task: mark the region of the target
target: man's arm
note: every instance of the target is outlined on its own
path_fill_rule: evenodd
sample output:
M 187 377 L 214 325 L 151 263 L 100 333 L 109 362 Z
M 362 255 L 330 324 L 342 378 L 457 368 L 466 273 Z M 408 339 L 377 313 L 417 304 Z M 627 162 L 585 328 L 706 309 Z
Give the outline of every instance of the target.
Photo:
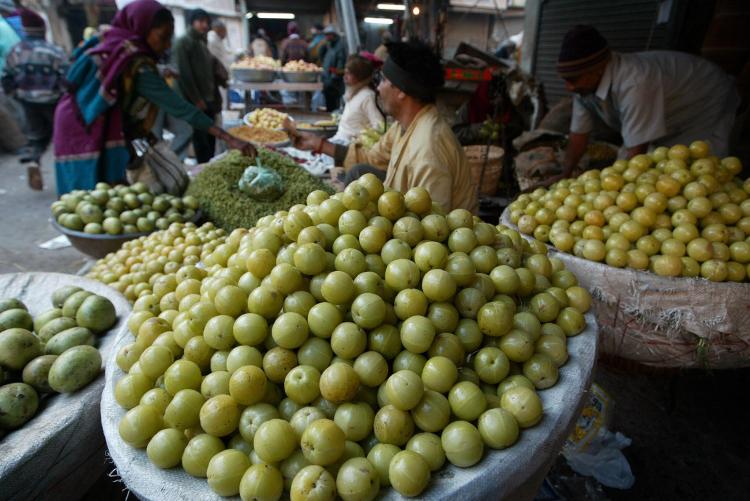
M 567 146 L 564 159 L 563 166 L 562 178 L 566 178 L 571 176 L 573 171 L 580 161 L 586 150 L 589 139 L 589 134 L 587 133 L 582 134 L 578 133 L 570 133 L 568 146 Z
M 437 203 L 442 206 L 445 210 L 449 211 L 453 208 L 452 191 L 453 182 L 450 172 L 447 168 L 438 168 L 436 163 L 432 163 L 439 159 L 427 159 L 423 157 L 417 165 L 410 165 L 410 169 L 412 174 L 410 181 L 411 186 L 419 186 L 424 188 L 428 191 L 433 202 Z
M 397 126 L 392 127 L 373 145 L 369 148 L 364 148 L 354 140 L 348 147 L 329 142 L 324 137 L 310 133 L 298 132 L 291 121 L 287 121 L 284 126 L 291 137 L 293 146 L 298 149 L 312 151 L 319 154 L 325 154 L 333 157 L 335 166 L 342 166 L 347 170 L 356 164 L 363 163 L 385 170 L 388 164 Z
M 589 134 L 570 133 L 568 146 L 566 150 L 563 162 L 563 169 L 562 174 L 550 177 L 533 185 L 524 191 L 528 192 L 532 191 L 538 188 L 544 188 L 549 186 L 562 179 L 571 177 L 574 170 L 586 150 L 588 142 Z

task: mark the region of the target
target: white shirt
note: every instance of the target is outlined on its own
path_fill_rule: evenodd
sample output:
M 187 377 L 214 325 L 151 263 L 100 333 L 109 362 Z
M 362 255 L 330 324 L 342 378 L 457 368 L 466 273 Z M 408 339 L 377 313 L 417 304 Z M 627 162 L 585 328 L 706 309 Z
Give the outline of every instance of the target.
M 370 87 L 363 87 L 347 100 L 342 114 L 340 120 L 337 133 L 332 139 L 343 144 L 347 144 L 357 137 L 364 130 L 368 128 L 382 128 L 384 119 L 383 115 L 378 109 L 376 105 L 376 94 Z
M 648 143 L 663 145 L 685 144 L 698 139 L 708 139 L 715 154 L 726 155 L 728 138 L 739 102 L 739 96 L 732 78 L 711 62 L 699 57 L 684 53 L 671 51 L 652 51 L 637 53 L 613 53 L 595 94 L 574 96 L 571 133 L 590 133 L 593 128 L 593 114 L 597 115 L 609 126 L 621 132 L 625 147 L 632 147 Z
M 220 38 L 213 30 L 208 32 L 207 41 L 209 52 L 221 62 L 227 70 L 228 70 L 234 59 L 232 54 L 225 39 Z

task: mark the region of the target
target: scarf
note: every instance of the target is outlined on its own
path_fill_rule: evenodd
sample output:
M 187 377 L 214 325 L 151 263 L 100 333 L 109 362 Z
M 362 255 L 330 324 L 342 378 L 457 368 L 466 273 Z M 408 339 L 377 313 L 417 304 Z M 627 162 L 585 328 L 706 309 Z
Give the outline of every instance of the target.
M 148 45 L 146 39 L 156 13 L 166 8 L 154 0 L 136 0 L 117 13 L 109 29 L 104 33 L 102 41 L 87 53 L 100 60 L 99 67 L 101 74 L 102 93 L 108 101 L 113 102 L 117 99 L 120 75 L 127 69 L 134 58 L 146 56 L 156 61 L 157 57 Z

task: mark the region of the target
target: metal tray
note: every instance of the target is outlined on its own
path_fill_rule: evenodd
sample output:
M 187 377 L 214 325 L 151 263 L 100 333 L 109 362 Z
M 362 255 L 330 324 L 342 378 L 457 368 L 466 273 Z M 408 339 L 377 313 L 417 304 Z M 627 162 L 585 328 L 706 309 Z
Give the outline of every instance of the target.
M 303 127 L 299 127 L 299 124 L 296 131 L 301 132 L 309 133 L 322 136 L 328 138 L 332 137 L 336 134 L 338 130 L 338 126 L 326 126 L 318 127 L 313 125 L 313 126 L 309 128 Z
M 292 83 L 316 83 L 319 79 L 321 72 L 295 72 L 281 71 L 282 78 L 287 82 Z
M 277 70 L 248 68 L 232 68 L 231 71 L 233 78 L 239 81 L 248 82 L 271 82 L 275 80 L 277 75 Z
M 113 235 L 107 234 L 91 234 L 80 231 L 72 230 L 59 224 L 54 218 L 51 221 L 52 226 L 58 231 L 66 236 L 71 243 L 73 247 L 82 253 L 97 259 L 101 259 L 110 253 L 119 250 L 124 243 L 150 234 L 152 232 L 143 232 Z M 202 214 L 200 208 L 190 222 L 196 223 L 201 220 Z

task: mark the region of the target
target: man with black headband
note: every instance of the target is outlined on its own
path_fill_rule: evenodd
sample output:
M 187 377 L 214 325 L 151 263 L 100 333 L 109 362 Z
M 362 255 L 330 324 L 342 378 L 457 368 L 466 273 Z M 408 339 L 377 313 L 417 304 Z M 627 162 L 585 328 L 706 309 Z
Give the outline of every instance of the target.
M 650 146 L 686 144 L 696 140 L 708 140 L 714 154 L 725 157 L 728 153 L 728 140 L 740 100 L 734 81 L 717 66 L 704 59 L 685 53 L 669 51 L 654 51 L 624 54 L 611 51 L 606 40 L 596 29 L 590 26 L 579 25 L 573 28 L 565 35 L 560 51 L 557 69 L 560 76 L 565 80 L 567 90 L 574 93 L 569 145 L 566 154 L 563 174 L 546 180 L 543 184 L 548 185 L 563 177 L 569 177 L 585 151 L 593 125 L 593 117 L 598 116 L 609 126 L 621 133 L 628 158 L 647 151 Z
M 447 122 L 441 118 L 434 103 L 437 90 L 443 86 L 443 69 L 437 56 L 425 45 L 418 43 L 388 43 L 389 58 L 384 65 L 378 91 L 384 111 L 395 119 L 395 123 L 369 150 L 354 142 L 348 148 L 332 144 L 319 136 L 295 133 L 295 146 L 334 156 L 336 165 L 342 165 L 347 172 L 346 182 L 366 172 L 372 172 L 382 178 L 386 186 L 404 192 L 413 187 L 420 186 L 428 190 L 434 202 L 441 204 L 447 210 L 462 208 L 476 212 L 478 203 L 476 192 L 462 149 Z

